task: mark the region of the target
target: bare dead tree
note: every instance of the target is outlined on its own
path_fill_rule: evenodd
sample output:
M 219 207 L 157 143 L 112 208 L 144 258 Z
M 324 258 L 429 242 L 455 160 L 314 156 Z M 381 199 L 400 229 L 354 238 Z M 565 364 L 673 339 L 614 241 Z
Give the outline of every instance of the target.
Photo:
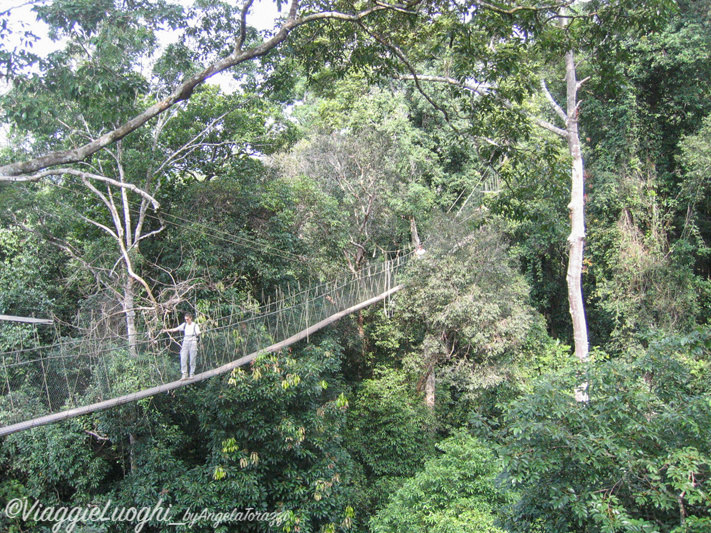
M 565 110 L 556 101 L 549 91 L 544 79 L 541 80 L 541 92 L 552 110 L 564 126 L 560 127 L 532 113 L 524 111 L 533 124 L 554 134 L 566 141 L 571 161 L 571 194 L 568 206 L 571 222 L 571 231 L 568 237 L 569 254 L 566 280 L 568 291 L 569 307 L 574 333 L 575 355 L 581 361 L 588 359 L 589 349 L 588 334 L 582 286 L 583 258 L 585 235 L 584 190 L 584 164 L 579 133 L 579 108 L 578 91 L 588 78 L 578 81 L 574 50 L 569 50 L 564 55 L 566 93 Z M 446 84 L 463 89 L 476 95 L 496 98 L 505 107 L 512 110 L 517 108 L 511 102 L 499 96 L 494 85 L 487 82 L 473 79 L 459 79 L 449 76 L 419 75 L 405 53 L 396 46 L 383 40 L 406 66 L 410 73 L 400 78 L 415 81 L 419 90 L 423 91 L 421 83 L 431 83 Z M 559 22 L 564 29 L 571 17 L 567 10 L 569 3 L 562 2 L 557 5 Z M 486 3 L 477 2 L 481 7 L 495 9 Z

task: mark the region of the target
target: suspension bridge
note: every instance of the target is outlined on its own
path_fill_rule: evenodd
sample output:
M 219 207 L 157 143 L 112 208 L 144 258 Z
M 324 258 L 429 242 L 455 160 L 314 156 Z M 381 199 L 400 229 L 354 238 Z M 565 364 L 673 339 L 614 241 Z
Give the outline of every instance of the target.
M 282 350 L 347 315 L 379 302 L 388 303 L 391 296 L 401 288 L 398 280 L 412 252 L 368 266 L 356 274 L 350 274 L 341 279 L 281 295 L 273 301 L 253 309 L 237 309 L 228 315 L 203 321 L 198 362 L 198 372 L 193 379 L 181 382 L 177 353 L 165 342 L 149 336 L 137 343 L 135 354 L 130 353 L 127 339 L 121 337 L 97 340 L 83 339 L 61 342 L 48 346 L 2 353 L 0 359 L 0 435 L 6 435 L 125 404 L 221 375 L 248 364 L 260 355 Z

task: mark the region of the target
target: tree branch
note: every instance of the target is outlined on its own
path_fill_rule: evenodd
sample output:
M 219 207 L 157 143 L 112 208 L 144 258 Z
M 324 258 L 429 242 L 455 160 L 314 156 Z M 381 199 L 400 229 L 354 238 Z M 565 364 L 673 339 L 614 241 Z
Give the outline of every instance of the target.
M 501 7 L 485 2 L 479 0 L 475 0 L 473 3 L 478 6 L 501 14 L 509 15 L 513 15 L 520 11 L 531 11 L 536 12 L 545 11 L 558 10 L 562 7 L 572 5 L 573 1 L 569 1 L 555 4 L 556 5 L 532 6 L 519 6 L 509 9 L 505 9 Z
M 0 16 L 8 15 L 14 10 L 24 7 L 32 5 L 45 3 L 48 0 L 29 0 L 21 4 L 15 5 L 17 6 L 12 6 L 5 10 L 0 12 Z
M 35 182 L 45 177 L 56 175 L 61 175 L 66 174 L 76 176 L 82 178 L 103 182 L 116 187 L 128 189 L 138 194 L 150 202 L 156 210 L 160 208 L 160 203 L 152 196 L 137 186 L 130 183 L 123 183 L 117 180 L 93 173 L 71 168 L 60 168 L 56 169 L 47 169 L 30 176 L 18 177 L 13 177 L 9 180 L 5 180 L 0 175 L 0 181 L 26 181 Z
M 368 33 L 372 37 L 383 46 L 391 49 L 410 72 L 411 79 L 415 82 L 416 87 L 419 93 L 437 110 L 442 113 L 446 122 L 458 135 L 462 136 L 462 134 L 456 126 L 452 122 L 446 109 L 440 106 L 425 92 L 420 83 L 420 78 L 404 52 L 397 46 L 388 42 L 380 35 L 372 31 L 370 31 L 361 24 L 362 29 Z
M 548 89 L 546 83 L 544 79 L 541 79 L 541 87 L 544 95 L 555 112 L 563 121 L 565 123 L 567 122 L 568 118 L 566 114 L 561 107 L 560 107 L 551 94 Z
M 164 227 L 163 222 L 161 219 L 161 227 L 146 234 L 142 235 L 136 239 L 135 239 L 133 244 L 132 247 L 135 246 L 143 240 L 160 233 L 165 229 L 165 225 Z
M 416 15 L 418 13 L 410 9 L 406 6 L 401 5 L 391 4 L 377 0 L 375 0 L 375 4 L 386 9 L 406 14 Z M 410 3 L 413 5 L 419 3 L 416 1 Z
M 253 4 L 253 0 L 247 0 L 244 4 L 241 13 L 240 30 L 240 34 L 237 42 L 235 47 L 235 51 L 241 51 L 245 41 L 247 30 L 247 13 Z
M 162 162 L 160 166 L 153 172 L 156 174 L 160 173 L 167 165 L 176 161 L 184 158 L 202 144 L 197 141 L 206 135 L 217 123 L 228 115 L 232 111 L 228 111 L 213 120 L 177 150 L 176 150 Z M 180 154 L 182 154 L 180 158 L 176 157 Z
M 442 76 L 414 76 L 401 76 L 400 79 L 417 79 L 424 81 L 439 83 L 444 83 L 458 87 L 472 92 L 479 95 L 489 94 L 489 90 L 494 88 L 486 83 L 482 83 L 475 85 L 468 83 L 462 82 L 454 78 Z M 558 127 L 546 121 L 532 115 L 526 112 L 523 113 L 538 126 L 566 139 L 568 135 L 566 130 Z M 514 110 L 514 106 L 508 100 L 497 98 L 506 109 Z
M 84 265 L 85 269 L 92 273 L 98 287 L 109 285 L 101 278 L 102 272 L 110 277 L 111 273 L 106 269 L 95 266 L 85 260 L 70 243 L 50 234 L 45 234 L 18 221 L 15 217 L 15 224 L 24 231 L 35 235 L 46 240 L 51 244 L 67 253 L 70 257 Z
M 79 162 L 128 135 L 175 105 L 190 98 L 196 88 L 215 75 L 237 65 L 263 56 L 286 40 L 291 32 L 301 26 L 315 21 L 328 19 L 349 22 L 358 22 L 379 11 L 396 9 L 394 5 L 377 5 L 353 14 L 338 12 L 321 12 L 297 18 L 299 4 L 297 0 L 292 0 L 288 17 L 276 33 L 271 37 L 260 44 L 245 50 L 236 50 L 228 56 L 213 63 L 200 72 L 187 79 L 166 98 L 156 103 L 115 129 L 82 146 L 49 154 L 28 160 L 9 164 L 0 167 L 0 181 L 35 181 L 45 176 L 35 173 L 53 166 Z
M 476 94 L 483 96 L 489 93 L 494 87 L 487 83 L 483 82 L 479 82 L 475 84 L 463 82 L 455 78 L 444 76 L 422 75 L 416 75 L 405 75 L 398 77 L 403 80 L 417 80 L 429 82 L 443 83 L 447 84 L 471 91 Z
M 532 120 L 536 125 L 553 133 L 565 139 L 569 138 L 568 137 L 568 132 L 564 129 L 558 127 L 544 120 L 526 113 L 530 120 Z

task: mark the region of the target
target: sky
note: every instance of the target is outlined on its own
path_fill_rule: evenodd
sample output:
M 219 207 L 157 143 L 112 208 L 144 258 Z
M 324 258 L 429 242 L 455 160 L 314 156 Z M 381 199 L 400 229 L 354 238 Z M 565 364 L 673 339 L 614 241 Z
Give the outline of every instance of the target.
M 32 9 L 33 5 L 50 3 L 52 0 L 0 0 L 0 14 L 6 10 L 11 11 L 10 23 L 12 31 L 19 32 L 30 30 L 41 39 L 33 45 L 32 52 L 41 55 L 47 55 L 61 48 L 64 43 L 52 41 L 47 35 L 47 28 L 43 23 L 38 22 Z M 276 0 L 255 0 L 251 9 L 248 23 L 260 30 L 268 30 L 273 28 L 275 18 L 284 14 L 286 6 L 282 8 L 281 14 L 277 10 Z M 220 85 L 226 91 L 231 91 L 232 79 L 229 73 L 224 73 L 213 78 L 211 82 Z M 10 49 L 21 45 L 19 38 L 13 39 L 12 35 L 4 45 Z M 176 0 L 187 8 L 192 5 L 193 0 Z M 228 0 L 238 6 L 242 4 L 242 0 Z M 166 34 L 164 42 L 168 44 L 172 37 Z
M 252 11 L 253 15 L 250 23 L 257 28 L 261 30 L 266 29 L 271 29 L 275 18 L 281 14 L 278 13 L 275 0 L 255 0 Z M 283 6 L 281 15 L 284 15 L 286 10 L 286 6 Z
M 22 31 L 30 29 L 40 36 L 45 36 L 35 46 L 35 52 L 47 54 L 59 48 L 61 44 L 52 42 L 47 36 L 47 31 L 45 25 L 37 21 L 32 9 L 33 5 L 50 3 L 51 0 L 0 0 L 0 13 L 11 10 L 12 14 L 10 18 L 11 28 L 15 31 Z M 279 16 L 275 0 L 255 0 L 248 18 L 248 23 L 260 30 L 272 29 L 276 17 Z M 186 7 L 192 4 L 193 0 L 176 0 Z M 241 5 L 241 0 L 229 0 L 237 5 Z M 282 15 L 286 8 L 282 7 Z

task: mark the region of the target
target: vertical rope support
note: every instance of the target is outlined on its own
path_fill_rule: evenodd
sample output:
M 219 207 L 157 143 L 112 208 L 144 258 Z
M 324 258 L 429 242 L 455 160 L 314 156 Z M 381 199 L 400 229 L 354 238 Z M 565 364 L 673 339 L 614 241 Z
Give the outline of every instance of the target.
M 40 357 L 40 361 L 42 369 L 43 381 L 45 388 L 46 393 L 47 395 L 48 403 L 50 411 L 52 410 L 52 402 L 50 393 L 49 388 L 47 384 L 47 374 L 44 363 L 44 359 Z
M 110 398 L 111 392 L 111 387 L 110 383 L 111 381 L 108 368 L 106 364 L 106 360 L 103 356 L 102 358 L 100 358 L 99 364 L 102 365 L 104 371 L 106 387 L 106 391 Z M 104 387 L 100 387 L 101 390 Z
M 386 287 L 389 292 L 391 285 L 391 263 L 389 260 L 386 264 Z M 390 300 L 390 296 L 383 300 L 384 304 L 384 313 L 386 317 L 389 317 Z
M 8 389 L 8 396 L 9 394 L 11 408 L 14 410 L 15 407 L 12 393 L 12 389 L 11 384 L 9 380 L 9 372 L 7 368 L 6 359 L 3 355 L 3 366 L 5 370 L 5 376 Z
M 310 327 L 309 326 L 309 302 L 308 295 L 307 293 L 306 303 L 305 318 L 306 328 Z M 306 339 L 307 343 L 310 342 L 309 337 L 308 330 L 307 333 Z
M 79 384 L 81 379 L 81 368 L 76 368 L 74 374 L 74 382 L 73 386 L 70 380 L 69 387 L 72 391 L 72 395 L 75 395 L 79 388 Z M 65 346 L 62 346 L 60 353 L 63 359 L 67 359 L 67 350 Z M 81 354 L 77 353 L 75 360 L 75 365 L 81 358 Z M 90 367 L 93 373 L 93 364 L 89 358 Z M 78 347 L 75 342 L 71 345 L 78 350 Z M 67 375 L 67 379 L 69 379 L 69 375 Z
M 160 353 L 158 349 L 152 348 L 154 349 L 150 349 L 146 359 L 152 367 L 148 369 L 149 373 L 157 376 L 158 381 L 162 384 L 165 383 L 164 378 L 164 373 L 160 369 L 160 363 L 158 358 Z
M 60 349 L 60 358 L 64 374 L 65 381 L 67 389 L 67 398 L 72 405 L 74 404 L 73 392 L 71 386 L 69 382 L 68 371 L 66 366 L 66 362 L 64 356 L 63 358 Z

